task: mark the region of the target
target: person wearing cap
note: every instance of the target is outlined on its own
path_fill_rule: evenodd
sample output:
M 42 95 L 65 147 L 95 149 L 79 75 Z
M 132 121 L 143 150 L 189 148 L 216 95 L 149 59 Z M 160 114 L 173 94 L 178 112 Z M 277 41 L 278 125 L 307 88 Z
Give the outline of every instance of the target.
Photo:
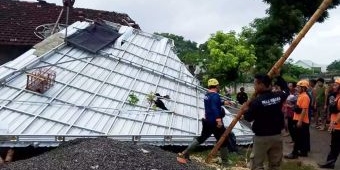
M 281 90 L 279 91 L 272 91 L 272 82 L 271 78 L 267 75 L 256 75 L 254 78 L 254 86 L 256 97 L 252 100 L 244 105 L 243 109 L 244 113 L 244 119 L 252 123 L 252 129 L 255 135 L 253 139 L 253 145 L 252 152 L 250 158 L 250 169 L 255 170 L 264 169 L 264 162 L 267 157 L 268 159 L 268 169 L 272 170 L 276 170 L 280 169 L 282 161 L 283 149 L 283 145 L 281 133 L 284 127 L 284 116 L 282 112 L 282 106 L 289 94 L 289 90 L 286 82 L 281 76 L 277 77 L 277 80 L 275 84 L 279 86 Z
M 228 105 L 230 104 L 229 101 L 225 101 L 221 100 L 219 93 L 219 81 L 214 78 L 208 80 L 208 91 L 205 95 L 204 100 L 205 116 L 202 120 L 202 128 L 201 135 L 192 141 L 192 142 L 182 153 L 178 153 L 178 157 L 183 158 L 189 160 L 190 153 L 193 149 L 199 145 L 204 142 L 213 134 L 217 141 L 218 141 L 224 132 L 225 128 L 222 120 L 223 116 L 221 106 L 225 104 Z M 232 132 L 228 137 L 223 144 L 221 148 L 221 155 L 222 161 L 227 161 L 227 155 L 228 151 L 236 151 L 235 149 L 236 141 L 230 139 L 235 136 Z M 231 143 L 231 141 L 235 141 L 235 143 Z
M 335 163 L 340 152 L 340 78 L 338 78 L 333 85 L 333 89 L 335 93 L 336 91 L 336 96 L 334 100 L 330 101 L 329 106 L 329 111 L 331 115 L 331 120 L 330 124 L 329 131 L 331 131 L 331 140 L 330 151 L 327 157 L 326 163 L 318 164 L 320 168 L 325 168 L 334 169 L 335 165 Z
M 300 80 L 297 84 L 298 98 L 293 110 L 294 110 L 294 114 L 293 118 L 294 124 L 294 129 L 295 133 L 294 138 L 294 147 L 292 152 L 291 153 L 284 156 L 287 159 L 297 159 L 299 155 L 300 156 L 306 157 L 308 154 L 310 144 L 309 133 L 309 119 L 308 112 L 310 104 L 310 98 L 306 92 L 309 86 L 309 81 L 307 80 Z

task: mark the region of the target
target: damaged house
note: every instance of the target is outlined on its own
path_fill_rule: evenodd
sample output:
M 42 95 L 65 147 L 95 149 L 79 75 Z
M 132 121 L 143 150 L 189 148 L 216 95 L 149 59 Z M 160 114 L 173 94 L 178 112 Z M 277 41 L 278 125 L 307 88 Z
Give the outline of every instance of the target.
M 187 69 L 177 56 L 173 40 L 157 35 L 144 32 L 131 26 L 102 20 L 93 21 L 89 20 L 82 20 L 73 23 L 65 29 L 47 37 L 17 58 L 0 66 L 0 136 L 0 147 L 25 147 L 29 146 L 40 147 L 58 146 L 60 142 L 67 141 L 77 138 L 105 137 L 123 141 L 130 141 L 155 145 L 187 145 L 200 134 L 202 128 L 201 119 L 204 114 L 204 107 L 203 100 L 206 89 L 200 86 L 199 82 Z M 239 122 L 233 130 L 238 144 L 248 144 L 252 143 L 253 132 L 245 125 Z M 233 114 L 227 111 L 227 115 L 223 120 L 225 124 L 229 125 L 233 118 Z M 212 146 L 215 140 L 212 136 L 203 144 Z
M 22 54 L 44 39 L 45 38 L 51 35 L 53 28 L 55 33 L 65 28 L 66 20 L 66 11 L 61 12 L 64 6 L 60 6 L 40 0 L 35 2 L 30 2 L 14 0 L 0 0 L 0 29 L 1 27 L 0 36 L 0 64 L 10 61 Z M 79 20 L 83 20 L 87 18 L 93 20 L 98 19 L 102 19 L 124 25 L 128 25 L 138 29 L 139 27 L 128 15 L 114 12 L 80 8 L 71 8 L 69 12 L 69 24 Z M 60 20 L 56 26 L 56 22 L 58 19 L 60 15 Z

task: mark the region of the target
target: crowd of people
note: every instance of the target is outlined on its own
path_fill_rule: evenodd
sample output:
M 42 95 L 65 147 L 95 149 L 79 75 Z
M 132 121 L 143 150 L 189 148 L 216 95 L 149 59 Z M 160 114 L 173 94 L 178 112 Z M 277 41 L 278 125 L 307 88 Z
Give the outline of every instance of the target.
M 294 146 L 292 151 L 283 157 L 287 159 L 298 159 L 298 157 L 307 157 L 311 149 L 310 140 L 310 128 L 314 128 L 323 131 L 328 130 L 331 134 L 331 141 L 330 150 L 325 163 L 320 163 L 318 164 L 320 168 L 327 168 L 334 169 L 335 163 L 340 152 L 340 100 L 339 102 L 340 94 L 340 78 L 330 82 L 326 86 L 324 78 L 319 78 L 315 80 L 301 80 L 297 82 L 288 82 L 288 95 L 285 101 L 282 105 L 282 111 L 285 121 L 283 130 L 291 136 L 291 142 Z M 277 84 L 273 86 L 272 91 L 276 93 L 281 91 L 285 92 L 285 88 L 277 85 Z M 261 169 L 264 167 L 258 166 L 251 169 Z M 275 114 L 274 112 L 269 114 Z M 270 161 L 268 165 L 271 165 Z M 267 121 L 269 121 L 267 117 Z
M 247 103 L 248 97 L 242 86 L 237 96 L 238 103 L 242 105 L 241 110 L 244 114 L 244 119 L 251 123 L 254 134 L 250 165 L 251 170 L 263 169 L 266 157 L 268 161 L 268 168 L 272 170 L 281 168 L 282 159 L 297 159 L 300 157 L 307 157 L 311 150 L 310 139 L 310 128 L 315 128 L 321 131 L 328 130 L 331 134 L 331 138 L 330 151 L 325 162 L 318 164 L 320 168 L 327 168 L 334 169 L 335 163 L 340 152 L 340 78 L 334 80 L 326 85 L 325 79 L 321 78 L 314 80 L 301 80 L 297 82 L 287 82 L 280 76 L 275 77 L 275 81 L 267 75 L 256 75 L 254 78 L 254 86 L 255 94 Z M 213 133 L 217 141 L 225 129 L 222 121 L 223 117 L 220 107 L 225 104 L 231 104 L 219 98 L 219 82 L 215 79 L 210 79 L 208 82 L 209 89 L 204 100 L 205 108 L 205 117 L 202 121 L 203 127 L 201 135 L 192 142 L 183 152 L 179 153 L 179 157 L 189 159 L 189 153 L 198 145 L 202 143 Z M 284 131 L 291 136 L 291 142 L 294 146 L 291 152 L 283 156 L 283 133 Z M 227 150 L 231 151 L 235 143 L 231 143 L 230 137 L 223 145 L 221 152 L 222 159 L 226 161 L 227 155 Z
M 264 157 L 268 156 L 268 165 L 269 169 L 279 169 L 282 158 L 276 156 L 282 154 L 282 145 L 281 132 L 272 133 L 275 128 L 281 128 L 289 134 L 291 138 L 291 142 L 294 146 L 292 151 L 284 156 L 285 159 L 297 159 L 300 157 L 307 157 L 311 149 L 310 140 L 310 128 L 315 128 L 321 131 L 328 130 L 331 134 L 331 141 L 330 150 L 325 163 L 318 163 L 320 168 L 327 168 L 334 169 L 335 163 L 340 152 L 340 78 L 335 80 L 326 85 L 323 77 L 316 80 L 301 80 L 297 82 L 291 82 L 285 83 L 279 76 L 277 82 L 271 85 L 256 76 L 254 85 L 255 91 L 257 97 L 253 100 L 245 111 L 245 119 L 252 122 L 252 128 L 255 134 L 253 148 L 251 169 L 263 169 Z M 259 82 L 265 87 L 260 92 L 257 87 Z M 284 123 L 280 123 L 279 120 L 284 120 Z M 282 114 L 284 118 L 278 116 Z

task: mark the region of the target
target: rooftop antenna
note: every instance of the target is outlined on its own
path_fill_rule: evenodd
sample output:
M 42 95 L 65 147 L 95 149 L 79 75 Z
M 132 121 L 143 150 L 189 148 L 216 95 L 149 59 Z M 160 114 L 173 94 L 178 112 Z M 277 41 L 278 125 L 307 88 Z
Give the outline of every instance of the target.
M 48 37 L 56 32 L 58 32 L 68 26 L 65 24 L 59 24 L 61 17 L 64 11 L 64 7 L 63 7 L 59 14 L 57 21 L 54 23 L 43 24 L 36 27 L 34 33 L 38 38 L 43 39 L 47 38 Z M 38 4 L 46 4 L 48 3 L 44 0 L 36 0 L 40 3 Z M 74 2 L 73 0 L 73 2 L 73 3 L 71 2 L 72 6 Z
M 69 8 L 72 7 L 73 7 L 75 0 L 63 0 L 64 9 L 66 6 L 66 24 L 65 37 L 64 41 L 67 42 L 67 34 L 68 26 L 69 12 Z
M 55 24 L 51 32 L 51 35 L 53 35 L 57 26 L 59 23 L 61 17 L 64 10 L 64 8 L 62 8 L 62 9 Z M 66 27 L 67 29 L 67 26 Z

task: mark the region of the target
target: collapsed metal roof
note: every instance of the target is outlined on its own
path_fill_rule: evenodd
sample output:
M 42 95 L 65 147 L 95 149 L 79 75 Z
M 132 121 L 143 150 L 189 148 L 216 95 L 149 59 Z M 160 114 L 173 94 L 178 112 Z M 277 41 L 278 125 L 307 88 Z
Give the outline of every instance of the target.
M 190 73 L 176 55 L 173 41 L 161 36 L 143 32 L 134 28 L 111 23 L 107 23 L 118 30 L 121 35 L 117 40 L 94 54 L 78 48 L 63 43 L 64 31 L 55 34 L 37 45 L 16 59 L 0 66 L 0 147 L 21 147 L 32 145 L 37 147 L 50 146 L 56 146 L 62 141 L 83 137 L 108 137 L 123 141 L 130 141 L 141 142 L 158 145 L 186 145 L 201 133 L 201 119 L 204 114 L 203 98 L 206 90 L 199 85 L 199 81 Z M 54 85 L 44 93 L 39 93 L 26 89 L 27 75 L 40 68 L 48 68 L 56 73 Z M 239 144 L 251 144 L 253 134 L 247 126 L 238 123 L 233 130 Z M 158 93 L 162 95 L 168 95 L 169 99 L 162 99 L 169 111 L 153 108 L 148 101 L 148 95 Z M 68 27 L 68 36 L 78 31 L 88 27 L 93 23 L 85 22 L 76 22 Z M 224 120 L 226 126 L 232 121 L 233 115 L 228 113 Z M 129 101 L 129 97 L 132 93 L 139 101 L 133 105 Z M 206 145 L 213 145 L 216 140 L 212 137 L 207 140 Z

